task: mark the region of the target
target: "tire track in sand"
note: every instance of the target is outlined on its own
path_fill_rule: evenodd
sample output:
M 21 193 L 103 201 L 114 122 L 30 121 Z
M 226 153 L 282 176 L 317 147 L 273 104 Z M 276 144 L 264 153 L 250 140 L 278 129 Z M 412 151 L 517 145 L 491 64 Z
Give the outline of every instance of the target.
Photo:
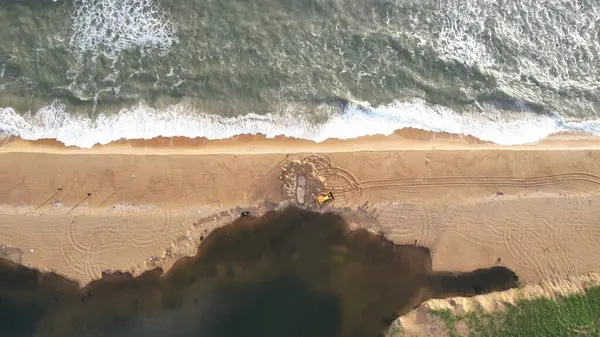
M 533 177 L 516 178 L 512 177 L 497 177 L 491 176 L 469 177 L 436 177 L 405 179 L 395 179 L 375 180 L 359 182 L 355 182 L 345 176 L 350 182 L 345 186 L 337 186 L 332 189 L 335 193 L 341 197 L 360 195 L 362 191 L 371 190 L 380 190 L 391 189 L 407 193 L 421 193 L 441 188 L 452 187 L 509 187 L 526 188 L 562 185 L 568 189 L 585 193 L 600 191 L 600 176 L 594 175 L 589 173 L 575 172 Z M 324 174 L 331 174 L 333 169 L 329 168 Z
M 387 179 L 360 181 L 350 172 L 343 168 L 333 165 L 329 157 L 313 155 L 304 158 L 303 161 L 310 163 L 314 168 L 316 174 L 324 179 L 336 195 L 342 198 L 360 196 L 366 190 L 390 189 L 401 190 L 407 193 L 416 193 L 450 186 L 463 187 L 519 187 L 523 188 L 565 184 L 569 189 L 583 192 L 600 191 L 600 176 L 585 172 L 560 173 L 538 176 L 517 178 L 512 176 L 488 176 L 466 177 L 457 176 L 393 179 Z
M 67 226 L 66 233 L 67 240 L 62 240 L 61 245 L 61 254 L 64 261 L 70 268 L 78 273 L 86 276 L 92 280 L 94 277 L 95 261 L 92 252 L 92 248 L 81 243 L 77 237 L 76 232 L 76 219 L 72 219 Z M 73 256 L 72 252 L 77 252 L 82 258 L 78 258 Z M 83 263 L 79 261 L 83 259 Z
M 151 246 L 155 243 L 157 238 L 162 238 L 168 236 L 172 230 L 172 213 L 169 211 L 163 211 L 163 224 L 159 231 L 154 230 L 154 213 L 150 211 L 150 215 L 146 219 L 143 224 L 136 224 L 135 219 L 128 218 L 128 220 L 116 227 L 118 236 L 125 241 L 125 243 L 132 247 L 139 248 L 146 248 Z M 153 231 L 152 232 L 149 238 L 138 238 L 136 234 L 131 232 L 127 227 L 134 227 L 139 228 L 141 227 L 143 232 Z M 108 229 L 103 226 L 98 229 L 99 232 L 108 231 Z M 115 234 L 112 229 L 110 233 Z

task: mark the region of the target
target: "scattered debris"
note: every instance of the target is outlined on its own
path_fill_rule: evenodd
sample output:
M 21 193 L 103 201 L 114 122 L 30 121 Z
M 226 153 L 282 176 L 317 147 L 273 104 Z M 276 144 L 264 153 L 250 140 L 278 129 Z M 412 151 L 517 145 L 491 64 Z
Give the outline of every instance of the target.
M 503 196 L 504 194 L 504 193 L 500 191 L 495 193 L 497 194 L 495 195 L 499 196 Z

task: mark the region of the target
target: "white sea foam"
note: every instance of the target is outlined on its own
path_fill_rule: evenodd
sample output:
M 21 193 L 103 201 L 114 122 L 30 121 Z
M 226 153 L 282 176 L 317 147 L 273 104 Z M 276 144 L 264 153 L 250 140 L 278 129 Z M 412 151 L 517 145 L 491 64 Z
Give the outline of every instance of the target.
M 168 18 L 155 0 L 75 0 L 72 21 L 72 35 L 70 41 L 70 45 L 76 56 L 81 56 L 87 53 L 96 54 L 102 53 L 109 57 L 114 57 L 123 51 L 138 48 L 157 48 L 166 49 L 176 42 L 175 30 Z
M 496 0 L 448 0 L 439 2 L 439 12 L 434 16 L 437 23 L 434 27 L 441 27 L 437 38 L 433 45 L 443 58 L 492 71 L 499 76 L 500 81 L 518 81 L 522 75 L 534 77 L 538 82 L 557 90 L 573 88 L 591 91 L 600 90 L 600 23 L 600 3 L 596 0 L 508 0 L 500 2 Z
M 187 106 L 174 105 L 162 110 L 158 110 L 141 105 L 129 109 L 125 109 L 114 115 L 101 115 L 93 121 L 86 117 L 74 117 L 67 112 L 64 105 L 55 102 L 32 114 L 21 116 L 11 108 L 0 108 L 0 131 L 29 140 L 49 138 L 58 140 L 66 144 L 85 148 L 121 139 L 148 139 L 161 136 L 205 137 L 211 139 L 224 139 L 235 135 L 261 133 L 271 138 L 279 135 L 312 140 L 319 142 L 331 138 L 346 139 L 378 134 L 388 135 L 398 129 L 409 127 L 433 131 L 441 131 L 474 136 L 481 139 L 505 145 L 511 145 L 536 142 L 552 133 L 563 131 L 585 131 L 600 135 L 600 120 L 592 121 L 567 123 L 556 117 L 539 115 L 525 111 L 514 112 L 500 111 L 491 106 L 480 106 L 482 111 L 458 114 L 449 108 L 429 105 L 421 100 L 413 100 L 374 108 L 350 104 L 344 111 L 332 114 L 325 123 L 313 124 L 292 109 L 278 114 L 257 115 L 251 114 L 235 117 L 224 117 L 200 113 Z

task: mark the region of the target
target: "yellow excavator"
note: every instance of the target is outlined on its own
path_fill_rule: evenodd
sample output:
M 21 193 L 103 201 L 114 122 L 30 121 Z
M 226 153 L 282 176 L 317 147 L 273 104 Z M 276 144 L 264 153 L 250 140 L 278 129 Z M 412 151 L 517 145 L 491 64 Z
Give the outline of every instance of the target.
M 333 193 L 331 192 L 327 192 L 329 193 L 323 193 L 319 194 L 316 198 L 316 202 L 320 205 L 324 205 L 327 202 L 335 199 Z

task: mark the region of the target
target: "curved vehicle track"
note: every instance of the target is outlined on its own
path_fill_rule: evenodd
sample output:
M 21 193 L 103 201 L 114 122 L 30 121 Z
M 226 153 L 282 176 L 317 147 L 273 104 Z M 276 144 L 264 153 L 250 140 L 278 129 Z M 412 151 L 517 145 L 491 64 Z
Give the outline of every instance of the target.
M 439 177 L 408 179 L 397 179 L 375 180 L 360 182 L 351 181 L 348 187 L 334 188 L 338 193 L 350 192 L 360 190 L 395 189 L 411 188 L 426 189 L 452 186 L 459 187 L 493 187 L 497 186 L 512 187 L 535 187 L 568 183 L 581 183 L 570 185 L 574 188 L 582 192 L 600 190 L 600 176 L 595 175 L 583 172 L 575 172 L 533 177 L 526 177 L 522 178 L 485 176 L 481 177 Z

